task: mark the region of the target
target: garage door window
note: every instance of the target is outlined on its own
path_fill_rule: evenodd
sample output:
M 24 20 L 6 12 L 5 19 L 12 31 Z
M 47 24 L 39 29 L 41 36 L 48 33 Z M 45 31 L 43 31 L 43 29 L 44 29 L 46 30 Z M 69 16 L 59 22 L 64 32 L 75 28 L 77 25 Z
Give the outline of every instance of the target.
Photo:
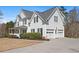
M 52 34 L 54 30 L 55 29 L 46 29 L 46 33 L 48 34 Z
M 58 33 L 63 33 L 63 30 L 62 29 L 58 29 Z

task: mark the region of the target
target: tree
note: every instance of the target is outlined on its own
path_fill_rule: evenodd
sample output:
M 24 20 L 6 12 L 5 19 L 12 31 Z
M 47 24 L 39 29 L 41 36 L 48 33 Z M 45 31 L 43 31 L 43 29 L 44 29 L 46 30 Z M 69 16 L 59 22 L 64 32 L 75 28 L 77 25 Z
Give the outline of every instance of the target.
M 3 23 L 1 24 L 0 25 L 0 37 L 4 37 L 6 32 L 6 27 L 4 23 Z
M 69 13 L 65 11 L 68 10 L 62 6 L 60 6 L 60 10 L 64 13 L 65 16 Z
M 79 17 L 79 12 L 77 7 L 74 7 L 73 9 L 69 11 L 68 20 L 68 21 L 72 23 L 73 22 L 78 21 Z
M 68 21 L 68 22 L 65 27 L 65 36 L 72 37 L 79 37 L 79 20 L 78 22 L 79 18 L 79 9 L 76 7 L 73 8 L 73 9 L 69 11 L 68 18 L 67 17 Z
M 15 27 L 14 26 L 14 22 L 12 21 L 8 22 L 6 24 L 6 31 L 8 34 L 9 28 Z

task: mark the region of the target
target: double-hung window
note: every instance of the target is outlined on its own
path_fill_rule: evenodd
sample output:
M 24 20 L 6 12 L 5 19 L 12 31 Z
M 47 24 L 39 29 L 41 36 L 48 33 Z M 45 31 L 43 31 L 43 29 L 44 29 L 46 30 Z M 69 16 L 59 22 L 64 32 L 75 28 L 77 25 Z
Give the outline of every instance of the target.
M 54 22 L 58 22 L 58 16 L 54 16 Z
M 34 17 L 34 23 L 37 23 L 38 21 L 38 16 Z
M 35 29 L 31 29 L 31 32 L 35 32 Z

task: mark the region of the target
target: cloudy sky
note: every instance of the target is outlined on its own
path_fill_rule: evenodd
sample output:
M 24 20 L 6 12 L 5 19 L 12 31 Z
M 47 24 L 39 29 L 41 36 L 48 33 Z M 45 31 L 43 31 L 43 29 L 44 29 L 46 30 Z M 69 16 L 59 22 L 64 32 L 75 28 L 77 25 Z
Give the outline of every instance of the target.
M 29 10 L 32 11 L 36 11 L 34 10 L 39 11 L 44 11 L 50 8 L 55 7 L 53 6 L 0 6 L 0 10 L 2 11 L 4 15 L 3 14 L 3 19 L 0 19 L 0 23 L 4 23 L 3 22 L 5 23 L 9 21 L 15 21 L 16 20 L 16 16 L 20 13 L 21 9 Z M 72 6 L 64 6 L 67 10 L 68 11 L 72 9 L 74 7 Z M 77 5 L 77 7 L 78 7 L 78 6 Z

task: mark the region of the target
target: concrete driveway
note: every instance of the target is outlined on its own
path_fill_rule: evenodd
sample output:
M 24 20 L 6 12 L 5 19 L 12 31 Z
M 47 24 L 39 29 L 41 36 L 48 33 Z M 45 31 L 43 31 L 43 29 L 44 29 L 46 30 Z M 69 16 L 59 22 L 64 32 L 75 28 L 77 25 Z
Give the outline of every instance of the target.
M 74 52 L 78 53 L 79 51 L 79 39 L 75 39 L 65 38 L 61 38 L 59 39 L 52 39 L 49 41 L 45 41 L 42 43 L 41 43 L 34 45 L 22 48 L 19 48 L 11 50 L 5 51 L 6 54 L 6 52 L 9 53 L 69 53 L 73 52 L 74 54 Z

